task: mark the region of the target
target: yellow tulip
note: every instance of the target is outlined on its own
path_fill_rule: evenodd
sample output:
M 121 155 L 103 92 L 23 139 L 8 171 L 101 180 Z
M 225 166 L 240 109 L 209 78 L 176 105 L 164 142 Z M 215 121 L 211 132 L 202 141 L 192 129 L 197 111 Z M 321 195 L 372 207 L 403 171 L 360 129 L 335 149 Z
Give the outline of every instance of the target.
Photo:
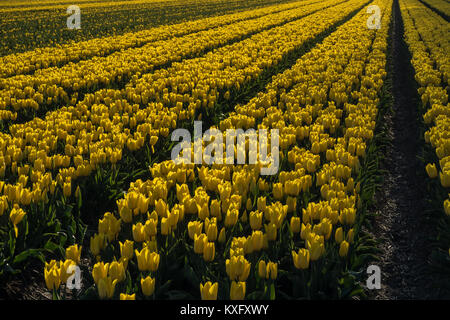
M 302 248 L 297 252 L 293 251 L 292 250 L 292 254 L 294 265 L 297 269 L 305 269 L 309 268 L 310 257 L 310 253 L 308 249 Z
M 120 296 L 120 300 L 136 300 L 135 298 L 135 294 L 131 294 L 131 295 L 123 293 L 121 293 Z
M 65 197 L 69 197 L 71 194 L 71 182 L 69 181 L 70 182 L 65 182 L 63 185 L 63 194 Z
M 146 236 L 145 229 L 141 222 L 138 222 L 138 223 L 132 226 L 132 230 L 133 238 L 135 242 L 142 242 L 146 240 L 147 239 Z
M 21 209 L 16 203 L 10 213 L 10 220 L 12 223 L 14 227 L 15 233 L 15 237 L 19 236 L 18 235 L 18 231 L 17 224 L 19 224 L 22 220 L 23 218 L 26 214 L 26 212 Z
M 106 245 L 106 239 L 104 234 L 95 234 L 94 236 L 90 238 L 90 250 L 93 255 L 96 256 L 100 254 L 100 251 L 104 249 Z
M 148 297 L 149 296 L 150 296 L 154 293 L 155 287 L 155 279 L 150 277 L 150 276 L 145 277 L 147 278 L 141 278 L 140 283 L 141 281 L 141 288 L 144 295 Z
M 109 268 L 108 273 L 113 280 L 117 280 L 119 282 L 123 281 L 125 278 L 125 270 L 123 262 L 124 261 L 120 262 L 114 261 L 109 264 Z
M 158 269 L 160 260 L 160 257 L 158 253 L 154 252 L 150 252 L 150 250 L 146 247 L 141 250 L 142 251 L 135 250 L 135 252 L 138 262 L 138 269 L 141 271 L 150 271 L 154 272 Z
M 251 237 L 252 252 L 255 251 L 259 251 L 263 248 L 264 242 L 263 232 L 258 230 L 257 231 L 253 231 Z
M 266 223 L 265 228 L 266 234 L 268 238 L 269 241 L 275 241 L 277 237 L 277 229 L 275 224 L 271 223 L 267 224 Z
M 277 278 L 278 266 L 277 264 L 269 261 L 267 264 L 266 269 L 266 278 L 269 279 L 275 280 Z
M 198 254 L 203 254 L 206 243 L 207 245 L 208 239 L 206 235 L 207 234 L 202 233 L 199 235 L 194 234 L 194 252 Z
M 44 271 L 44 277 L 47 289 L 49 290 L 58 289 L 60 285 L 61 282 L 60 273 L 61 272 L 55 260 L 52 260 L 49 265 L 46 263 Z
M 259 211 L 252 211 L 251 213 L 250 211 L 249 218 L 250 226 L 252 230 L 257 230 L 261 229 L 262 225 L 262 223 L 263 213 Z
M 266 264 L 264 260 L 260 260 L 259 264 L 258 265 L 258 276 L 261 278 L 265 279 L 266 277 Z
M 438 172 L 435 164 L 428 163 L 426 166 L 426 171 L 429 177 L 432 178 L 436 178 L 438 176 Z
M 209 281 L 204 284 L 206 285 L 200 284 L 200 288 L 201 298 L 203 300 L 217 300 L 218 288 L 218 284 L 216 281 L 213 285 L 213 283 Z
M 133 241 L 127 240 L 123 243 L 119 241 L 120 249 L 120 253 L 122 258 L 127 258 L 125 259 L 131 260 L 134 254 L 133 251 L 133 245 L 134 245 Z
M 290 226 L 290 228 L 291 232 L 295 234 L 300 232 L 301 226 L 301 222 L 299 217 L 291 217 Z
M 197 221 L 190 221 L 188 224 L 188 234 L 190 238 L 190 239 L 194 240 L 194 236 L 196 235 L 200 235 L 202 232 L 203 226 L 203 222 Z
M 95 283 L 98 284 L 100 279 L 104 279 L 107 277 L 109 269 L 109 263 L 99 262 L 93 266 L 92 275 Z
M 204 247 L 203 250 L 203 259 L 208 262 L 213 261 L 215 256 L 215 246 L 214 242 L 206 242 Z
M 233 280 L 231 284 L 230 295 L 230 299 L 233 300 L 244 300 L 246 291 L 246 283 L 242 281 L 238 282 L 234 281 Z
M 77 264 L 81 263 L 80 262 L 81 252 L 82 247 L 76 244 L 66 248 L 66 259 L 69 259 L 73 261 Z
M 218 242 L 221 243 L 225 243 L 226 239 L 226 235 L 225 228 L 223 227 L 220 232 L 218 238 Z
M 226 272 L 230 279 L 231 280 L 233 280 L 246 281 L 249 275 L 250 271 L 251 265 L 244 257 L 245 256 L 239 255 L 241 256 L 234 256 L 229 259 L 226 260 Z
M 73 260 L 67 259 L 63 262 L 61 260 L 60 265 L 60 275 L 61 283 L 66 283 L 68 278 L 69 277 L 75 272 L 73 269 L 73 272 L 69 274 L 68 271 L 70 266 L 74 265 L 75 266 L 76 264 Z
M 347 256 L 349 248 L 349 243 L 347 241 L 343 240 L 340 245 L 339 254 L 342 258 L 343 257 Z
M 446 199 L 444 202 L 444 209 L 447 216 L 450 216 L 450 199 Z
M 339 245 L 344 239 L 344 233 L 342 227 L 340 227 L 336 229 L 335 234 L 335 240 Z
M 99 279 L 99 281 L 97 285 L 98 287 L 98 291 L 100 299 L 104 299 L 106 298 L 110 299 L 114 296 L 115 287 L 118 281 L 114 280 L 110 277 L 105 277 L 107 278 L 103 278 Z

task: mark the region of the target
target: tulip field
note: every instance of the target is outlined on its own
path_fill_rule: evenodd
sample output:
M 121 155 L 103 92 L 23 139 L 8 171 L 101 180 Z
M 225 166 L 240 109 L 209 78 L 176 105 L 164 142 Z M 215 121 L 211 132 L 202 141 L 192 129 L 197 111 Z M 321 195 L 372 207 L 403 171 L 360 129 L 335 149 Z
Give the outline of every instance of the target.
M 410 95 L 417 97 L 417 105 L 401 106 L 414 109 L 420 124 L 421 137 L 411 136 L 422 151 L 410 157 L 420 159 L 421 188 L 432 233 L 432 245 L 427 252 L 426 268 L 445 288 L 439 298 L 450 298 L 450 106 L 449 101 L 450 53 L 449 1 L 443 0 L 82 0 L 0 1 L 0 299 L 226 300 L 371 299 L 375 291 L 367 287 L 367 266 L 376 264 L 382 252 L 375 228 L 374 207 L 377 191 L 386 187 L 382 158 L 387 143 L 385 115 L 393 110 L 395 65 L 392 44 L 398 32 L 393 21 L 402 21 L 400 38 L 408 53 L 402 60 L 412 67 Z M 252 132 L 261 143 L 251 152 L 251 141 L 224 147 L 227 131 Z M 200 149 L 200 161 L 177 162 L 172 159 L 179 140 L 172 138 L 181 129 L 193 134 L 182 150 L 183 157 L 196 158 Z M 66 8 L 77 4 L 81 13 L 81 29 L 68 29 Z M 198 123 L 202 123 L 201 132 L 214 132 L 214 142 L 194 139 Z M 269 147 L 270 165 L 262 160 L 261 150 Z M 254 158 L 256 163 L 234 161 L 242 156 L 247 160 Z M 214 163 L 204 154 L 213 148 Z M 276 173 L 263 174 L 267 168 Z M 270 131 L 269 139 L 261 134 Z

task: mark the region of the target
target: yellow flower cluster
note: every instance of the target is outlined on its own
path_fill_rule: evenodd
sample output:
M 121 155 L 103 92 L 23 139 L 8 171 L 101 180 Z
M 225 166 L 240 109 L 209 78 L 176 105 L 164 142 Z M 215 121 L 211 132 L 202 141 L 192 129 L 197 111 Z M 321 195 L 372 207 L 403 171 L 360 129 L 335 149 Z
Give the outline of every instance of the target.
M 280 171 L 277 181 L 269 183 L 260 175 L 261 164 L 232 166 L 224 164 L 198 167 L 166 161 L 154 164 L 151 169 L 152 179 L 132 183 L 124 198 L 117 202 L 120 219 L 126 226 L 114 228 L 119 218 L 113 218 L 114 214 L 106 213 L 99 225 L 99 234 L 113 242 L 124 227 L 132 229 L 134 243 L 142 243 L 141 251 L 135 250 L 140 272 L 156 271 L 160 259 L 157 253 L 156 234 L 170 235 L 180 222 L 188 217 L 187 232 L 196 254 L 201 254 L 207 263 L 215 259 L 216 243 L 224 243 L 231 235 L 229 256 L 226 260 L 225 271 L 230 280 L 230 299 L 245 299 L 246 283 L 253 266 L 245 256 L 269 248 L 271 242 L 278 240 L 283 223 L 288 221 L 295 243 L 304 243 L 305 247 L 291 252 L 294 268 L 303 269 L 326 254 L 327 242 L 332 238 L 338 245 L 338 255 L 346 257 L 353 242 L 360 187 L 354 180 L 360 170 L 359 159 L 365 157 L 365 148 L 372 137 L 379 102 L 378 93 L 385 75 L 386 51 L 388 31 L 387 26 L 391 16 L 391 1 L 377 1 L 383 12 L 382 29 L 368 31 L 365 24 L 367 17 L 364 9 L 304 56 L 289 70 L 275 77 L 267 89 L 244 106 L 236 106 L 235 111 L 219 124 L 221 129 L 255 127 L 280 129 L 280 156 L 287 152 L 292 171 Z M 302 192 L 309 192 L 314 181 L 320 189 L 321 201 L 309 203 L 298 215 L 297 198 Z M 277 279 L 278 263 L 259 259 L 255 271 L 261 279 Z M 217 299 L 218 283 L 199 284 L 202 299 Z M 250 225 L 251 235 L 237 237 L 234 230 L 239 220 Z M 131 240 L 119 245 L 126 260 L 132 257 Z M 176 202 L 171 208 L 167 200 L 172 191 L 176 196 Z M 199 183 L 193 191 L 188 186 L 198 178 Z M 334 15 L 338 17 L 343 7 L 337 6 Z M 342 129 L 342 136 L 336 138 L 337 129 Z M 241 118 L 251 119 L 252 127 Z
M 66 249 L 65 260 L 61 261 L 52 260 L 48 263 L 45 263 L 44 272 L 44 276 L 46 285 L 49 291 L 55 290 L 59 288 L 61 284 L 66 284 L 69 277 L 75 273 L 75 270 L 73 266 L 76 266 L 80 264 L 81 255 L 81 251 L 82 247 L 75 244 L 71 246 Z
M 105 87 L 132 75 L 150 72 L 155 68 L 191 56 L 195 56 L 205 51 L 257 32 L 295 19 L 332 4 L 332 0 L 324 3 L 316 4 L 279 12 L 216 27 L 205 26 L 206 30 L 190 33 L 182 37 L 173 37 L 167 40 L 153 41 L 145 45 L 118 51 L 103 57 L 96 56 L 91 59 L 82 60 L 75 64 L 67 64 L 61 67 L 55 67 L 38 70 L 33 75 L 19 75 L 8 78 L 0 79 L 0 108 L 4 110 L 5 119 L 15 120 L 15 111 L 28 108 L 36 110 L 43 106 L 61 103 L 75 105 L 79 92 L 91 91 L 98 86 Z M 145 106 L 152 100 L 156 86 L 149 90 L 131 94 L 127 91 L 128 99 L 134 103 L 141 103 Z M 134 38 L 124 38 L 128 41 L 135 42 Z
M 172 25 L 165 25 L 158 27 L 117 36 L 97 38 L 64 45 L 56 47 L 41 48 L 23 53 L 1 57 L 0 77 L 4 77 L 26 73 L 43 68 L 55 66 L 60 66 L 69 62 L 75 62 L 79 60 L 84 60 L 96 56 L 105 56 L 113 52 L 143 45 L 147 43 L 163 40 L 209 29 L 243 20 L 252 19 L 272 13 L 278 12 L 307 4 L 309 2 L 301 3 L 296 2 L 288 4 L 274 6 L 215 17 L 211 17 L 197 20 L 184 22 Z M 105 7 L 105 2 L 101 4 Z
M 138 104 L 131 104 L 123 98 L 119 90 L 102 90 L 92 94 L 87 94 L 82 102 L 75 106 L 65 107 L 47 114 L 45 119 L 36 118 L 26 123 L 11 125 L 9 129 L 10 134 L 0 133 L 0 178 L 16 175 L 21 183 L 15 184 L 8 180 L 3 189 L 3 194 L 7 196 L 10 203 L 26 205 L 30 198 L 33 203 L 48 201 L 49 194 L 54 195 L 59 189 L 64 197 L 71 196 L 75 188 L 75 180 L 89 175 L 101 164 L 109 163 L 114 164 L 122 158 L 122 152 L 125 147 L 132 151 L 140 150 L 148 139 L 152 147 L 156 144 L 160 136 L 167 137 L 170 129 L 175 128 L 178 120 L 193 117 L 194 108 L 213 105 L 219 93 L 218 87 L 211 89 L 210 84 L 217 78 L 222 78 L 227 87 L 239 88 L 244 83 L 255 79 L 266 67 L 276 64 L 284 55 L 298 47 L 307 40 L 317 35 L 350 12 L 355 4 L 361 0 L 353 0 L 329 8 L 276 28 L 259 33 L 244 41 L 228 46 L 209 54 L 204 58 L 186 60 L 169 70 L 175 73 L 177 68 L 184 70 L 186 78 L 178 76 L 168 78 L 167 82 L 172 79 L 180 82 L 180 86 L 192 83 L 192 87 L 182 95 L 168 82 L 153 92 L 164 99 L 162 102 L 150 103 L 145 109 L 140 109 Z M 226 226 L 234 225 L 237 220 L 237 210 L 224 210 Z M 119 206 L 121 220 L 130 221 L 130 211 L 137 208 L 123 204 Z M 175 227 L 176 218 L 161 217 L 164 226 L 163 233 L 170 233 L 170 229 Z M 310 178 L 299 173 L 292 181 L 300 181 L 304 190 L 311 184 Z M 103 240 L 100 234 L 93 238 L 92 248 L 96 251 L 103 247 Z M 186 212 L 197 212 L 196 203 L 188 200 L 185 208 Z M 311 154 L 308 158 L 307 168 L 311 171 L 318 161 Z M 184 174 L 181 169 L 177 174 L 180 179 L 193 179 L 194 175 Z M 203 71 L 202 79 L 188 77 L 189 73 Z M 291 184 L 286 192 L 295 196 L 297 188 Z M 139 90 L 145 83 L 141 80 L 135 89 L 127 86 L 127 90 Z M 161 192 L 168 187 L 160 183 L 156 188 Z M 57 148 L 59 143 L 63 144 L 63 153 L 58 153 Z M 208 67 L 206 63 L 228 61 L 227 67 L 222 63 L 213 63 Z M 321 21 L 313 28 L 308 27 L 316 20 Z M 152 205 L 159 196 L 155 196 L 148 204 Z M 168 87 L 172 87 L 172 92 L 168 93 Z M 174 103 L 177 107 L 169 109 Z M 321 7 L 311 5 L 316 9 Z M 50 171 L 57 172 L 56 176 Z M 274 45 L 275 41 L 281 45 Z
M 450 60 L 448 56 L 450 49 L 450 43 L 448 36 L 450 29 L 447 22 L 437 14 L 419 2 L 410 0 L 402 0 L 400 4 L 405 26 L 406 41 L 412 55 L 411 62 L 415 70 L 415 78 L 419 85 L 418 92 L 420 94 L 423 106 L 429 108 L 423 116 L 424 122 L 430 127 L 424 134 L 425 141 L 431 145 L 435 151 L 439 165 L 440 171 L 435 163 L 426 164 L 426 170 L 430 178 L 439 178 L 442 187 L 448 190 L 450 186 L 450 104 L 448 100 L 448 89 L 450 73 Z M 443 207 L 446 214 L 450 215 L 450 197 L 444 201 Z

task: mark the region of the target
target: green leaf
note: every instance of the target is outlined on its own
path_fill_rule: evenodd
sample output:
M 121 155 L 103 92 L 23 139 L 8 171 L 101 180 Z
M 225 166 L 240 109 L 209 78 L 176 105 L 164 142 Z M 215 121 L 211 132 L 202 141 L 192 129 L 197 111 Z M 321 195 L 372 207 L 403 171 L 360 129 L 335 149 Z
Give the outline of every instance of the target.
M 22 252 L 15 257 L 13 261 L 13 264 L 16 264 L 24 261 L 32 257 L 38 258 L 41 262 L 45 263 L 45 260 L 43 255 L 40 250 L 41 249 L 29 249 Z

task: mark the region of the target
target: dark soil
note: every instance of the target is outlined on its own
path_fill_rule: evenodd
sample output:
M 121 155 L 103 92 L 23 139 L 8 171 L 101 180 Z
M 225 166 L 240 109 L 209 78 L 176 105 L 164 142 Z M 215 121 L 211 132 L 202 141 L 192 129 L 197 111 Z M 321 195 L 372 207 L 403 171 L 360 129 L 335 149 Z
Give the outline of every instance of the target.
M 420 174 L 424 169 L 417 157 L 421 149 L 420 140 L 420 115 L 418 111 L 419 98 L 417 94 L 414 78 L 414 71 L 410 62 L 411 57 L 403 37 L 404 30 L 398 0 L 394 0 L 391 43 L 392 52 L 393 110 L 387 112 L 384 119 L 388 129 L 386 133 L 390 143 L 387 148 L 383 165 L 385 171 L 382 186 L 377 193 L 377 214 L 375 220 L 374 237 L 380 241 L 380 259 L 377 263 L 381 269 L 381 289 L 374 292 L 374 299 L 435 299 L 433 290 L 431 286 L 433 282 L 427 268 L 427 263 L 431 250 L 430 238 L 432 230 L 425 222 L 426 218 L 423 213 L 424 205 L 424 196 L 422 192 L 424 181 L 420 178 Z

